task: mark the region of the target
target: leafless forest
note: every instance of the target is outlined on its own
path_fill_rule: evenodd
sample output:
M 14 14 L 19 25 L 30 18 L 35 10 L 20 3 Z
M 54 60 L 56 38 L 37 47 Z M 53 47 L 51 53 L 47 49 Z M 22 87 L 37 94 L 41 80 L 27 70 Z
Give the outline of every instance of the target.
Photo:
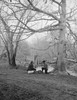
M 0 0 L 0 100 L 77 100 L 77 0 Z M 30 64 L 33 64 L 34 70 L 32 70 L 28 71 Z M 44 68 L 45 72 L 42 72 Z

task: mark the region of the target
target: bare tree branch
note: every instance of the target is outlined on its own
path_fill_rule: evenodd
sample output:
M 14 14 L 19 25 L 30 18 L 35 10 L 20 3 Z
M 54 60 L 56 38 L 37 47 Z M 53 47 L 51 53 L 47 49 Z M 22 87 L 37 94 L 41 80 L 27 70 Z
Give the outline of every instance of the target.
M 54 18 L 55 20 L 60 21 L 60 19 L 51 13 L 52 13 L 46 12 L 34 6 L 30 0 L 27 0 L 31 6 L 31 7 L 27 7 L 29 9 L 40 13 L 43 13 Z M 26 6 L 24 4 L 21 3 L 21 1 L 19 0 L 20 3 L 21 3 L 21 5 L 23 5 L 26 8 Z M 32 8 L 31 8 L 32 7 Z

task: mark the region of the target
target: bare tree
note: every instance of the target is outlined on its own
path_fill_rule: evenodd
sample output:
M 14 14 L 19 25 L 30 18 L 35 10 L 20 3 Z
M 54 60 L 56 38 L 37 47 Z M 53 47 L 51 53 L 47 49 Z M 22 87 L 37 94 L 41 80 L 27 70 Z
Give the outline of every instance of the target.
M 6 44 L 10 43 L 10 52 L 12 52 L 13 50 L 13 48 L 15 52 L 16 50 L 17 51 L 18 44 L 22 35 L 22 34 L 26 33 L 26 38 L 38 32 L 40 32 L 40 33 L 49 31 L 49 32 L 54 31 L 56 31 L 54 32 L 59 31 L 59 37 L 58 46 L 57 51 L 58 49 L 57 64 L 57 69 L 60 71 L 58 72 L 65 71 L 65 63 L 64 59 L 66 56 L 66 46 L 65 35 L 67 32 L 66 27 L 67 21 L 68 21 L 72 18 L 73 14 L 71 12 L 68 14 L 67 14 L 66 9 L 66 0 L 59 0 L 61 1 L 55 0 L 44 0 L 40 1 L 36 0 L 25 0 L 27 1 L 23 0 L 12 0 L 12 3 L 9 3 L 5 0 L 2 1 L 5 5 L 6 6 L 11 10 L 11 14 L 10 15 L 14 17 L 17 22 L 17 23 L 18 24 L 9 26 L 6 21 L 5 19 L 4 21 L 4 17 L 0 16 L 0 18 L 3 24 L 6 31 L 7 34 L 8 32 L 8 37 L 10 33 L 11 34 L 11 38 L 7 39 L 11 41 L 9 43 L 5 42 Z M 16 37 L 16 45 L 14 46 L 12 45 L 13 43 L 13 39 L 15 40 Z M 52 9 L 53 7 L 51 6 L 55 4 L 56 5 L 56 7 L 55 5 L 56 10 Z M 43 23 L 43 22 L 45 23 L 41 25 L 38 23 Z M 11 56 L 13 57 L 13 54 L 11 53 L 12 55 Z M 74 11 L 75 10 L 71 11 L 74 12 Z M 42 4 L 41 6 L 39 5 Z M 9 21 L 9 16 L 8 19 Z M 50 3 L 50 7 L 49 5 Z M 65 15 L 69 15 L 67 16 Z M 7 46 L 6 47 L 7 49 Z M 9 56 L 9 53 L 8 54 Z M 15 49 L 14 48 L 15 47 Z
M 16 59 L 17 49 L 19 44 L 20 43 L 18 42 L 23 40 L 22 35 L 25 36 L 25 40 L 26 39 L 32 34 L 29 34 L 29 30 L 26 28 L 24 26 L 21 22 L 21 19 L 23 23 L 25 23 L 24 21 L 24 17 L 26 17 L 26 24 L 24 25 L 27 25 L 30 20 L 29 18 L 33 18 L 28 16 L 30 16 L 29 13 L 31 12 L 27 13 L 27 9 L 26 9 L 22 11 L 20 11 L 20 7 L 18 8 L 19 7 L 14 8 L 15 6 L 11 4 L 10 3 L 5 1 L 6 0 L 2 0 L 4 1 L 0 1 L 4 4 L 2 6 L 1 4 L 0 13 L 0 22 L 1 20 L 0 35 L 1 39 L 2 39 L 6 49 L 8 57 L 8 61 L 11 66 L 16 67 Z M 25 35 L 26 32 L 26 37 Z M 18 10 L 18 14 L 17 12 Z M 5 10 L 6 9 L 8 10 Z
M 36 6 L 35 7 L 35 3 L 34 0 L 33 1 L 29 0 L 27 0 L 30 5 L 30 7 L 28 9 L 32 10 L 41 14 L 45 14 L 46 17 L 47 15 L 50 19 L 51 20 L 52 20 L 50 25 L 47 25 L 42 28 L 35 30 L 33 28 L 29 28 L 29 29 L 34 31 L 35 32 L 41 32 L 48 31 L 59 30 L 60 33 L 59 38 L 58 54 L 57 61 L 57 66 L 60 72 L 61 71 L 65 71 L 65 66 L 62 67 L 63 64 L 64 66 L 64 62 L 65 52 L 64 54 L 65 46 L 65 40 L 66 26 L 66 0 L 61 0 L 61 2 L 55 1 L 57 0 L 52 0 L 52 4 L 53 2 L 57 4 L 59 8 L 58 7 L 58 11 L 54 12 L 56 11 L 52 12 L 54 11 L 50 12 L 45 11 L 45 9 L 43 9 L 43 10 L 39 8 Z M 26 8 L 26 5 L 21 2 L 21 0 L 19 0 L 20 4 L 25 8 Z M 44 2 L 47 3 L 47 0 Z
M 66 57 L 66 46 L 65 35 L 67 32 L 66 28 L 67 20 L 69 24 L 69 21 L 74 17 L 72 16 L 76 13 L 73 13 L 77 10 L 73 9 L 72 8 L 72 12 L 67 13 L 66 10 L 66 0 L 62 0 L 58 1 L 59 0 L 52 0 L 50 1 L 46 0 L 42 0 L 44 1 L 44 5 L 51 2 L 51 5 L 56 4 L 56 8 L 57 8 L 55 12 L 54 10 L 48 11 L 46 7 L 46 10 L 44 6 L 44 8 L 39 8 L 41 7 L 37 5 L 40 3 L 35 4 L 35 0 L 27 0 L 28 4 L 30 4 L 30 7 L 29 7 L 25 4 L 22 4 L 24 3 L 20 1 L 22 0 L 18 0 L 19 2 L 23 7 L 24 8 L 28 8 L 28 9 L 34 11 L 35 13 L 36 11 L 39 17 L 41 13 L 42 14 L 44 15 L 42 16 L 48 16 L 46 17 L 40 17 L 35 19 L 35 18 L 31 21 L 35 21 L 35 20 L 37 21 L 42 20 L 40 21 L 44 20 L 45 21 L 46 19 L 47 23 L 49 19 L 50 20 L 50 24 L 48 26 L 47 24 L 43 27 L 38 29 L 34 29 L 34 27 L 28 27 L 29 30 L 35 32 L 40 32 L 51 31 L 55 30 L 54 31 L 58 30 L 59 32 L 59 37 L 58 46 L 57 51 L 58 49 L 57 64 L 57 70 L 58 68 L 59 72 L 64 71 L 66 71 L 65 68 L 65 62 L 64 58 Z M 38 3 L 38 0 L 37 1 Z M 41 2 L 42 4 L 42 1 Z

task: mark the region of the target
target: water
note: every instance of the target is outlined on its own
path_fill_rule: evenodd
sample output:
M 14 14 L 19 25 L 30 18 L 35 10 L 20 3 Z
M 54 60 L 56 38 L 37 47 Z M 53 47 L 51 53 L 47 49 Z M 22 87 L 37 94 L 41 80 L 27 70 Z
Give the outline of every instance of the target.
M 54 68 L 50 66 L 48 66 L 48 72 L 50 72 L 54 70 Z M 41 70 L 42 72 L 42 68 L 43 67 L 39 66 L 36 68 L 36 72 L 37 71 Z M 28 73 L 33 73 L 35 71 L 28 71 Z
M 73 76 L 77 76 L 77 73 L 73 70 L 69 69 L 69 71 L 67 68 L 66 70 L 69 74 Z M 52 72 L 54 69 L 50 64 L 48 67 L 48 72 Z M 43 67 L 39 66 L 36 68 L 36 72 L 37 71 L 41 70 L 42 72 L 42 68 Z M 18 64 L 21 64 L 19 63 L 21 62 L 17 61 Z M 33 70 L 32 72 L 30 71 L 29 73 L 33 73 Z M 22 63 L 23 65 L 23 62 Z M 27 67 L 28 67 L 28 66 L 27 65 Z
M 50 66 L 48 66 L 48 72 L 50 72 L 54 70 L 54 68 Z M 36 68 L 36 72 L 37 71 L 41 70 L 42 72 L 42 67 L 40 66 Z
M 77 74 L 73 69 L 72 71 L 67 69 L 66 70 L 69 74 L 73 76 L 77 76 Z M 49 66 L 48 67 L 48 72 L 51 72 L 55 69 L 53 67 Z M 40 66 L 36 68 L 36 71 L 42 70 L 42 67 Z
M 73 70 L 74 71 L 69 70 L 65 70 L 69 73 L 71 74 L 69 75 L 76 76 L 77 76 L 77 73 Z

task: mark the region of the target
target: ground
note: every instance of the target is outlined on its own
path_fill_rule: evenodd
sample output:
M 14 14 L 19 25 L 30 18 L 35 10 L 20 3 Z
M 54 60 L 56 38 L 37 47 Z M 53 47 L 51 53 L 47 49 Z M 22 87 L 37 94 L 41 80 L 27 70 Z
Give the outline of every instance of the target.
M 5 64 L 6 65 L 0 64 L 0 100 L 77 100 L 77 77 L 72 76 L 62 75 L 56 74 L 58 75 L 46 74 L 28 74 L 24 68 L 24 70 L 22 69 L 9 69 L 9 67 Z

